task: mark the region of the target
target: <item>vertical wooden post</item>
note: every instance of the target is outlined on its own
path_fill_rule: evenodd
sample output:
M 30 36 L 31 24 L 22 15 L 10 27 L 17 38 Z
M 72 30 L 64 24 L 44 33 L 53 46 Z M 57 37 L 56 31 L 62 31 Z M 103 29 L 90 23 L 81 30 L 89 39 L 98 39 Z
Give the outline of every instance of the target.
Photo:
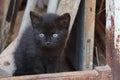
M 1 32 L 0 34 L 1 38 L 1 52 L 2 50 L 3 42 L 6 36 L 5 37 L 5 32 L 8 30 L 6 30 L 9 24 L 6 26 L 4 25 L 7 24 L 6 20 L 8 9 L 10 4 L 10 0 L 5 0 L 4 2 L 4 6 L 3 10 L 4 8 L 3 13 L 3 19 L 1 29 L 0 33 Z
M 11 42 L 12 42 L 11 37 L 13 33 L 14 26 L 17 14 L 18 11 L 21 4 L 22 0 L 12 0 L 9 2 L 10 1 L 6 1 L 6 3 L 10 3 L 4 6 L 10 6 L 5 8 L 5 14 L 4 12 L 5 15 L 4 20 L 2 26 L 2 50 L 4 50 L 7 45 Z
M 16 70 L 16 67 L 14 63 L 14 56 L 13 58 L 14 54 L 13 53 L 17 47 L 18 43 L 19 45 L 19 40 L 20 40 L 23 33 L 26 29 L 28 27 L 29 27 L 30 24 L 31 26 L 30 22 L 31 24 L 29 14 L 31 10 L 34 10 L 37 0 L 28 0 L 26 10 L 25 8 L 25 12 L 23 18 L 23 19 L 20 30 L 19 34 L 17 38 L 18 39 L 16 39 L 2 52 L 0 56 L 0 74 L 5 74 L 3 75 L 5 76 L 12 76 L 12 73 L 13 75 L 15 68 Z M 1 70 L 2 68 L 2 72 Z M 1 77 L 2 75 L 0 75 Z
M 14 57 L 13 52 L 14 52 L 16 48 L 16 44 L 17 40 L 16 42 L 17 39 L 16 39 L 0 54 L 0 77 L 4 77 L 3 76 L 5 77 L 12 76 L 12 75 L 16 69 L 16 67 L 14 61 Z
M 57 11 L 58 14 L 62 14 L 67 12 L 70 13 L 71 17 L 70 27 L 69 28 L 69 32 L 70 32 L 72 27 L 77 13 L 81 0 L 73 0 L 75 1 L 71 0 L 61 0 Z M 68 34 L 69 34 L 69 33 L 68 32 Z
M 6 0 L 0 0 L 0 53 L 2 48 L 2 44 L 1 37 L 2 39 L 1 34 L 1 30 L 3 18 L 3 12 L 4 10 L 3 9 L 5 1 Z
M 58 5 L 59 0 L 49 0 L 47 12 L 50 13 L 56 13 Z
M 19 40 L 20 40 L 23 33 L 26 29 L 26 28 L 30 27 L 31 23 L 29 13 L 30 15 L 30 11 L 34 11 L 37 1 L 38 0 L 28 0 L 27 4 L 23 17 L 20 29 L 19 33 L 17 39 L 18 37 L 18 43 L 19 45 Z
M 111 66 L 113 75 L 113 80 L 120 80 L 120 68 L 119 70 L 120 66 L 120 7 L 119 3 L 120 5 L 120 0 L 106 0 L 106 51 L 107 59 L 107 63 Z
M 87 70 L 92 69 L 93 69 L 93 57 L 94 43 L 94 35 L 95 21 L 95 10 L 96 0 L 85 0 L 85 52 L 86 50 L 85 55 L 85 59 L 84 66 L 85 64 L 85 69 L 89 69 Z

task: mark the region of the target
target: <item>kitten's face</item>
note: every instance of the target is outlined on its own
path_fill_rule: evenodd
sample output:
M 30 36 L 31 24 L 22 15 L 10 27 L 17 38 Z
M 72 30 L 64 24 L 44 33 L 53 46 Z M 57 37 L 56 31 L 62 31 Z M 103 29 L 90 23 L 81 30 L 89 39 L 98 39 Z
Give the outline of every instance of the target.
M 47 48 L 54 48 L 60 45 L 64 45 L 62 44 L 64 43 L 67 36 L 68 29 L 70 20 L 70 15 L 67 13 L 61 16 L 59 16 L 55 14 L 46 14 L 42 16 L 39 15 L 33 12 L 31 12 L 30 15 L 32 23 L 34 34 L 35 39 L 37 43 L 41 45 L 42 47 Z

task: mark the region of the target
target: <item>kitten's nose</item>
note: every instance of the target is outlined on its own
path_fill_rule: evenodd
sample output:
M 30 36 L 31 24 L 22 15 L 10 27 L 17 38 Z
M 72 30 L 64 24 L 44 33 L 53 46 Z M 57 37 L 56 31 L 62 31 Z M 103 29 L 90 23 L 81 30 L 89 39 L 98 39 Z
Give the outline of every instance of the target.
M 46 46 L 49 46 L 50 44 L 50 42 L 46 42 Z

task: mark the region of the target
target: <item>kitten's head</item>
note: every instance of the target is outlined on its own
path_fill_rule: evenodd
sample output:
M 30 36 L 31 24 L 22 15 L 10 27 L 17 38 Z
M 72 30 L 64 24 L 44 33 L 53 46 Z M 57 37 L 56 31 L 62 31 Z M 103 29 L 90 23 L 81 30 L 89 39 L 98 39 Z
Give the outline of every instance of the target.
M 64 45 L 65 40 L 67 36 L 68 29 L 70 21 L 70 17 L 69 13 L 66 13 L 60 16 L 55 14 L 46 14 L 42 15 L 42 16 L 36 13 L 31 11 L 30 14 L 30 16 L 33 28 L 34 36 L 35 39 L 37 44 L 39 44 L 43 47 L 48 48 L 54 48 L 60 45 Z

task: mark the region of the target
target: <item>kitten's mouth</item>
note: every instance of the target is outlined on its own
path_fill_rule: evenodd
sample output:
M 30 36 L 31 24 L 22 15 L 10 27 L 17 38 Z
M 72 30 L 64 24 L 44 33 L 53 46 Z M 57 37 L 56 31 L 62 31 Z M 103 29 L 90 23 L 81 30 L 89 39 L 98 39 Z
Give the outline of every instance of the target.
M 52 46 L 48 45 L 50 46 L 43 46 L 43 48 L 50 49 L 54 49 L 56 47 Z
M 46 42 L 45 44 L 46 46 L 50 46 L 52 44 L 50 42 Z
M 46 42 L 43 47 L 46 48 L 53 48 L 56 47 L 51 44 L 53 43 L 47 42 Z

